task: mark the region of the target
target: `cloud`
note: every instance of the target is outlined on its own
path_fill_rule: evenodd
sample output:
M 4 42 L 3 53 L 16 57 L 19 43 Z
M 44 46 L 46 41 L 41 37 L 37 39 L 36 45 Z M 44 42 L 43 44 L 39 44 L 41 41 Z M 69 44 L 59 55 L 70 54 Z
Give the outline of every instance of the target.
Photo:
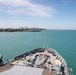
M 25 22 L 19 22 L 15 21 L 17 22 L 13 22 L 10 27 L 13 28 L 25 27 L 29 27 L 27 26 L 30 25 L 29 23 Z
M 9 22 L 5 20 L 0 20 L 0 28 L 13 28 L 26 27 L 32 27 L 30 23 L 26 22 L 18 21 L 11 21 Z
M 26 15 L 38 16 L 47 17 L 52 16 L 57 12 L 53 6 L 47 6 L 40 4 L 31 2 L 33 1 L 31 0 L 0 0 L 0 12 L 4 13 L 8 13 L 18 15 L 20 14 L 21 16 L 21 14 Z
M 4 26 L 6 26 L 5 22 L 2 20 L 0 20 L 0 28 L 4 28 Z
M 1 27 L 4 23 L 4 21 L 2 20 L 0 20 L 0 25 Z

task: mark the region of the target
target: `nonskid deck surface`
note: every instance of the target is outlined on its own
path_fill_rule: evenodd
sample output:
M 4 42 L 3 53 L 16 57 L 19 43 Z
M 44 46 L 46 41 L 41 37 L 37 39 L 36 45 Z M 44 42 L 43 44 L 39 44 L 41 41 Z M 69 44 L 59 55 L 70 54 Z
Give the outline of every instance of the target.
M 15 59 L 11 64 L 16 66 L 27 67 L 36 69 L 40 70 L 38 69 L 43 69 L 41 73 L 41 75 L 45 75 L 43 74 L 50 75 L 70 75 L 69 72 L 68 68 L 67 67 L 66 62 L 55 50 L 51 49 L 42 49 L 33 53 L 28 54 L 27 56 L 23 55 L 25 56 L 23 57 L 19 59 L 20 58 L 15 58 Z M 0 75 L 2 75 L 1 73 Z M 44 73 L 45 72 L 47 73 Z
M 15 65 L 9 64 L 6 65 L 2 67 L 0 67 L 0 72 L 2 72 L 10 69 Z

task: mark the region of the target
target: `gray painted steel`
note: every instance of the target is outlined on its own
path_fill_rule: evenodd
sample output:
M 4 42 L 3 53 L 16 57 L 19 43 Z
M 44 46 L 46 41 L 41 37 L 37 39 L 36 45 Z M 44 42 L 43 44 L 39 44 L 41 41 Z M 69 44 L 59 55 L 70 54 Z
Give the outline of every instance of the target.
M 0 75 L 42 75 L 42 73 L 44 69 L 36 68 L 31 67 L 27 67 L 16 65 L 14 67 L 9 70 L 5 71 L 0 73 Z

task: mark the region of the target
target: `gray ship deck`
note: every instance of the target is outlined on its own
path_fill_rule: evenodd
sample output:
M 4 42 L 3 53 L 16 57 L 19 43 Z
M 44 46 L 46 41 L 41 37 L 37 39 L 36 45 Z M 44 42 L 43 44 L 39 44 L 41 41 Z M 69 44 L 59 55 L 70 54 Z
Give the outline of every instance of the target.
M 1 75 L 12 75 L 10 74 L 15 75 L 26 75 L 24 74 L 29 75 L 70 75 L 69 71 L 67 67 L 66 62 L 61 56 L 61 55 L 58 54 L 55 50 L 51 49 L 47 49 L 45 50 L 44 48 L 44 50 L 37 52 L 36 52 L 33 54 L 28 54 L 28 55 L 16 60 L 15 60 L 12 62 L 11 63 L 7 69 L 2 72 L 2 70 L 0 74 Z M 10 65 L 15 65 L 13 67 Z
M 6 71 L 0 73 L 0 75 L 48 75 L 48 70 L 46 68 L 46 70 L 38 68 L 30 67 L 21 66 L 19 65 L 15 65 L 14 67 Z

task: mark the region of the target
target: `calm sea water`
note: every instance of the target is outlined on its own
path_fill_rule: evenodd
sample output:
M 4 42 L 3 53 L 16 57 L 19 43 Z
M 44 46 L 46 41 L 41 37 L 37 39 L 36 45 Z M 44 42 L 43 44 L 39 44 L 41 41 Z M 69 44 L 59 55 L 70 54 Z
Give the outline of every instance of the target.
M 3 54 L 4 60 L 5 61 L 7 61 L 7 59 L 11 59 L 17 55 L 18 55 L 25 52 L 32 50 L 35 48 L 42 47 L 47 43 L 48 47 L 50 47 L 56 49 L 64 58 L 67 62 L 68 66 L 72 68 L 73 70 L 73 75 L 76 75 L 76 31 L 72 30 L 45 30 L 41 32 L 5 32 L 7 33 L 3 32 L 0 32 L 0 54 Z

